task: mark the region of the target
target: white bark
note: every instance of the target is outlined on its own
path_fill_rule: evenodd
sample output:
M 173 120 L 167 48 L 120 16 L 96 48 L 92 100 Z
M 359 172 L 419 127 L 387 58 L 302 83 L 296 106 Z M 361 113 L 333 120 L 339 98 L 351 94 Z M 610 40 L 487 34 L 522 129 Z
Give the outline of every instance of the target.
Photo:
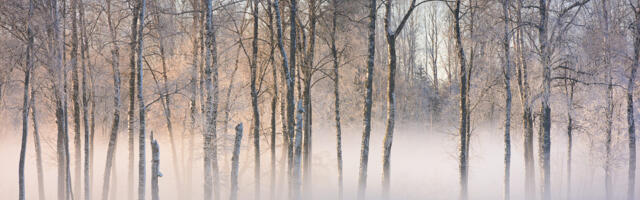
M 235 200 L 237 199 L 238 189 L 238 178 L 239 166 L 240 146 L 243 134 L 243 127 L 242 122 L 235 127 L 236 132 L 236 136 L 234 142 L 234 147 L 231 161 L 232 165 L 231 164 L 230 185 L 230 200 Z

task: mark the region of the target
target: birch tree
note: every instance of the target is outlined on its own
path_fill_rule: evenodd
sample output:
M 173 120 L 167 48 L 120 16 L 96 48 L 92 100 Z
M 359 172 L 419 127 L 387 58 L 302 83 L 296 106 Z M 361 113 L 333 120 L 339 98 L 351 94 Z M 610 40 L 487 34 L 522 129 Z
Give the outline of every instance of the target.
M 258 58 L 259 22 L 259 15 L 258 0 L 252 0 L 253 28 L 252 51 L 252 56 L 250 66 L 250 81 L 252 116 L 252 128 L 254 151 L 254 189 L 255 199 L 260 199 L 260 154 L 260 111 L 258 107 L 258 92 L 256 86 Z
M 340 116 L 340 78 L 339 69 L 340 67 L 338 57 L 338 51 L 336 46 L 337 32 L 337 25 L 338 11 L 339 5 L 338 0 L 331 0 L 332 8 L 332 21 L 330 38 L 331 42 L 331 52 L 333 64 L 333 75 L 334 97 L 334 101 L 336 136 L 336 144 L 338 180 L 338 199 L 342 200 L 344 191 L 343 186 L 343 166 L 342 143 L 342 132 Z
M 511 117 L 512 99 L 511 86 L 510 41 L 509 14 L 510 0 L 503 0 L 502 11 L 503 11 L 504 29 L 504 35 L 502 43 L 504 52 L 503 64 L 504 82 L 506 98 L 505 101 L 505 110 L 504 143 L 505 152 L 504 157 L 504 189 L 503 198 L 506 200 L 510 200 L 510 191 L 511 157 L 511 137 L 510 133 L 511 123 Z
M 34 41 L 34 37 L 32 31 L 31 24 L 31 20 L 33 13 L 33 1 L 29 1 L 29 8 L 27 20 L 27 37 L 26 60 L 25 73 L 23 95 L 22 122 L 22 130 L 21 143 L 18 172 L 19 180 L 19 200 L 25 200 L 25 184 L 24 171 L 26 151 L 27 146 L 28 126 L 29 102 L 29 89 L 31 72 L 33 68 L 34 64 L 33 51 Z
M 145 151 L 146 145 L 145 125 L 146 107 L 144 102 L 143 87 L 143 51 L 144 47 L 143 45 L 144 21 L 146 2 L 146 0 L 140 0 L 139 27 L 138 35 L 137 56 L 137 84 L 137 95 L 139 110 L 139 162 L 138 166 L 139 170 L 138 175 L 138 200 L 145 200 L 146 172 L 146 156 Z
M 111 10 L 111 0 L 106 0 L 106 8 L 107 22 L 109 27 L 111 40 L 112 44 L 111 55 L 111 63 L 113 75 L 114 93 L 114 112 L 113 119 L 109 141 L 107 150 L 107 154 L 104 173 L 102 191 L 102 200 L 107 200 L 109 194 L 110 178 L 112 170 L 111 169 L 115 155 L 115 151 L 119 127 L 120 115 L 119 109 L 121 105 L 120 94 L 120 85 L 119 58 L 119 48 L 117 44 L 117 24 L 114 23 Z
M 237 199 L 238 189 L 238 178 L 239 166 L 240 146 L 243 134 L 242 132 L 243 130 L 242 122 L 235 127 L 236 134 L 234 142 L 234 146 L 233 151 L 231 162 L 232 164 L 231 168 L 230 181 L 230 200 L 235 200 Z
M 368 8 L 369 12 L 368 16 L 369 20 L 368 29 L 368 44 L 367 73 L 365 85 L 365 90 L 363 114 L 363 133 L 361 147 L 359 174 L 358 183 L 358 200 L 362 200 L 365 199 L 365 193 L 367 181 L 367 175 L 369 151 L 369 142 L 371 130 L 371 119 L 373 84 L 373 78 L 375 54 L 375 40 L 376 32 L 375 34 L 376 18 L 376 0 L 369 0 Z
M 129 46 L 130 48 L 130 57 L 129 89 L 129 99 L 128 122 L 128 133 L 129 137 L 128 144 L 128 181 L 128 195 L 129 199 L 134 199 L 134 150 L 134 141 L 135 135 L 134 131 L 135 121 L 135 90 L 136 86 L 135 82 L 136 76 L 136 56 L 138 36 L 138 20 L 141 5 L 139 0 L 132 0 L 129 2 L 133 8 L 132 11 L 132 20 L 130 36 L 131 35 Z
M 635 80 L 638 66 L 640 65 L 640 10 L 634 9 L 634 16 L 635 18 L 633 24 L 634 27 L 633 32 L 634 45 L 633 50 L 633 61 L 627 87 L 626 95 L 627 109 L 628 140 L 629 157 L 628 164 L 628 176 L 627 195 L 627 199 L 630 200 L 635 199 L 635 189 L 636 167 L 636 144 L 635 127 L 633 93 L 635 85 Z M 636 2 L 636 6 L 640 5 L 640 1 Z
M 387 0 L 385 3 L 385 9 L 386 9 L 384 21 L 385 33 L 388 51 L 388 70 L 387 103 L 387 115 L 386 130 L 383 145 L 383 157 L 382 198 L 389 199 L 390 181 L 390 168 L 391 150 L 393 139 L 395 120 L 396 103 L 395 102 L 395 78 L 397 65 L 396 44 L 396 40 L 398 36 L 403 29 L 407 21 L 416 7 L 431 0 L 425 0 L 418 3 L 414 0 L 411 1 L 409 8 L 403 16 L 396 28 L 393 28 L 393 26 L 391 17 L 393 0 Z

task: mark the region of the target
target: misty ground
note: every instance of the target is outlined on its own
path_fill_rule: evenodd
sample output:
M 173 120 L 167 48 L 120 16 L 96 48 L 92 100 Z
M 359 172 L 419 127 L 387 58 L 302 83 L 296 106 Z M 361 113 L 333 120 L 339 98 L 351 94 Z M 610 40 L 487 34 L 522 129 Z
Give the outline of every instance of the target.
M 454 128 L 439 127 L 431 129 L 426 125 L 401 125 L 397 126 L 392 152 L 391 175 L 391 198 L 396 199 L 458 199 L 458 188 L 457 139 Z M 472 134 L 470 166 L 470 199 L 501 199 L 503 188 L 503 131 L 499 128 L 475 128 Z M 330 123 L 315 123 L 313 137 L 313 190 L 310 199 L 337 199 L 337 179 L 335 141 L 335 131 Z M 577 134 L 574 138 L 573 158 L 572 199 L 604 199 L 603 169 L 597 153 L 598 144 L 591 143 L 587 136 Z M 3 133 L 0 155 L 4 159 L 0 173 L 0 199 L 17 199 L 18 189 L 19 132 L 5 127 L 1 129 Z M 343 131 L 345 191 L 345 199 L 355 199 L 356 195 L 361 132 L 359 127 L 349 127 Z M 566 167 L 566 138 L 561 131 L 553 131 L 552 136 L 551 178 L 553 199 L 566 199 L 567 192 Z M 367 199 L 374 199 L 381 194 L 381 150 L 383 124 L 374 122 L 369 162 Z M 159 179 L 161 199 L 178 199 L 174 171 L 172 167 L 170 147 L 166 136 L 159 135 L 158 139 L 161 147 L 161 171 L 165 177 Z M 521 130 L 514 127 L 512 148 L 511 187 L 513 199 L 523 199 L 523 182 L 524 169 Z M 246 133 L 243 139 L 240 162 L 240 199 L 254 199 L 253 167 L 253 150 Z M 43 133 L 43 152 L 46 194 L 50 199 L 55 198 L 56 192 L 55 133 Z M 126 132 L 120 132 L 116 158 L 117 176 L 114 199 L 125 199 L 127 195 L 127 161 Z M 101 191 L 107 137 L 102 131 L 98 131 L 96 138 L 95 160 L 93 184 L 93 198 L 99 198 Z M 37 180 L 32 135 L 30 135 L 27 148 L 26 177 L 27 199 L 37 199 Z M 196 137 L 196 159 L 193 164 L 194 175 L 190 190 L 192 199 L 202 199 L 202 162 L 200 137 Z M 262 147 L 262 199 L 270 199 L 270 160 L 268 148 L 267 135 L 263 135 L 261 143 Z M 229 187 L 230 149 L 222 148 L 219 156 L 221 168 L 221 185 L 222 197 L 226 200 Z M 614 199 L 625 198 L 626 184 L 626 165 L 614 162 Z M 276 199 L 286 199 L 286 182 L 283 182 L 281 159 L 282 151 L 278 145 L 277 150 L 278 170 Z M 625 160 L 622 149 L 616 159 Z M 137 173 L 137 158 L 135 170 Z

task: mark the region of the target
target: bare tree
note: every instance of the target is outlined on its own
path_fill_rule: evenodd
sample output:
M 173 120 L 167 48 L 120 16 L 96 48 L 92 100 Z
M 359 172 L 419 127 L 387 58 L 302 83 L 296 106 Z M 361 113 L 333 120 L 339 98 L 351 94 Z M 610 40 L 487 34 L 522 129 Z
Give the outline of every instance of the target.
M 36 162 L 38 181 L 38 188 L 39 200 L 45 200 L 44 183 L 43 161 L 42 154 L 42 150 L 39 130 L 38 123 L 36 116 L 37 116 L 35 101 L 35 91 L 34 87 L 31 87 L 30 103 L 30 107 L 32 116 L 32 120 L 34 131 L 33 133 L 34 137 L 34 145 L 36 156 Z
M 159 191 L 158 178 L 163 176 L 162 175 L 159 169 L 160 161 L 160 151 L 158 142 L 153 137 L 153 130 L 151 133 L 151 143 L 150 141 L 152 148 L 152 165 L 151 184 L 152 196 L 152 200 L 159 200 Z
M 128 196 L 130 200 L 134 198 L 134 153 L 134 140 L 135 132 L 134 134 L 135 118 L 135 90 L 136 86 L 135 82 L 136 76 L 136 52 L 138 37 L 138 20 L 141 5 L 139 0 L 133 0 L 129 2 L 133 5 L 132 13 L 131 36 L 129 45 L 130 47 L 130 62 L 129 85 L 129 99 L 128 122 L 128 133 L 129 137 L 128 144 L 128 153 L 129 157 L 128 166 Z
M 236 136 L 234 142 L 234 146 L 231 163 L 232 161 L 230 180 L 230 200 L 235 200 L 237 199 L 238 187 L 238 177 L 239 167 L 238 169 L 239 164 L 240 148 L 243 132 L 243 129 L 242 122 L 235 127 L 236 132 Z
M 111 54 L 111 62 L 113 75 L 114 93 L 114 116 L 112 124 L 108 147 L 105 167 L 103 180 L 102 195 L 102 200 L 107 200 L 109 194 L 110 178 L 112 170 L 111 169 L 115 155 L 116 145 L 119 127 L 120 115 L 119 109 L 121 105 L 120 94 L 120 77 L 118 57 L 119 57 L 119 48 L 117 44 L 117 24 L 114 23 L 114 21 L 111 10 L 111 0 L 106 0 L 106 10 L 107 20 L 109 28 L 112 45 Z
M 373 77 L 375 54 L 375 40 L 376 12 L 376 0 L 370 0 L 368 7 L 369 12 L 368 16 L 369 20 L 368 29 L 368 48 L 367 71 L 367 76 L 365 84 L 365 91 L 363 114 L 363 133 L 361 147 L 358 189 L 358 200 L 362 200 L 365 199 L 365 192 L 366 188 L 369 150 L 369 142 L 371 131 L 371 119 L 373 84 Z
M 504 0 L 502 5 L 504 25 L 504 35 L 502 43 L 504 50 L 503 67 L 505 90 L 506 95 L 505 104 L 505 109 L 504 146 L 505 150 L 504 159 L 505 168 L 504 169 L 504 188 L 503 199 L 508 200 L 510 199 L 510 191 L 511 157 L 511 137 L 510 133 L 511 123 L 511 117 L 512 99 L 511 86 L 510 41 L 509 13 L 510 0 Z
M 634 115 L 633 94 L 635 83 L 635 78 L 637 71 L 637 69 L 640 64 L 640 11 L 636 10 L 638 8 L 634 8 L 634 14 L 635 16 L 633 33 L 634 45 L 633 63 L 631 67 L 631 71 L 627 87 L 627 115 L 628 133 L 629 147 L 628 174 L 627 199 L 630 200 L 635 199 L 635 194 L 636 150 L 635 122 Z M 640 1 L 638 1 L 636 6 L 640 5 Z
M 337 168 L 338 172 L 338 199 L 342 200 L 344 191 L 343 186 L 343 166 L 342 143 L 342 133 L 340 115 L 340 79 L 339 68 L 340 66 L 338 58 L 338 53 L 336 45 L 336 40 L 338 11 L 339 5 L 338 0 L 332 0 L 332 22 L 330 40 L 331 38 L 331 52 L 333 64 L 334 96 L 336 137 Z
M 258 105 L 258 92 L 256 86 L 258 57 L 259 15 L 258 0 L 252 0 L 253 28 L 252 51 L 252 56 L 250 66 L 250 86 L 252 114 L 253 114 L 252 119 L 252 128 L 254 151 L 254 189 L 255 199 L 260 199 L 260 131 L 260 115 Z
M 25 74 L 24 83 L 22 117 L 22 130 L 21 143 L 18 174 L 19 174 L 19 200 L 25 200 L 25 188 L 24 171 L 28 130 L 29 99 L 29 88 L 31 72 L 34 66 L 33 49 L 34 44 L 34 39 L 31 27 L 31 20 L 33 13 L 33 1 L 29 1 L 29 8 L 27 22 L 27 40 L 26 59 Z
M 388 75 L 387 98 L 387 114 L 386 131 L 383 144 L 383 157 L 382 198 L 389 199 L 390 181 L 390 168 L 391 150 L 393 139 L 395 120 L 396 103 L 395 102 L 395 78 L 397 65 L 396 44 L 396 40 L 398 36 L 403 29 L 407 21 L 416 7 L 423 3 L 430 1 L 428 0 L 422 1 L 418 3 L 414 0 L 411 1 L 409 8 L 403 16 L 397 27 L 393 29 L 391 20 L 392 6 L 393 0 L 387 0 L 385 3 L 385 10 L 386 8 L 384 22 L 386 37 L 388 52 L 388 67 L 389 71 Z
M 144 102 L 143 87 L 143 55 L 144 45 L 143 47 L 144 20 L 146 4 L 146 0 L 140 0 L 139 27 L 138 35 L 137 62 L 137 72 L 136 76 L 138 81 L 136 85 L 138 90 L 137 95 L 139 110 L 139 162 L 138 166 L 139 170 L 138 175 L 138 200 L 145 200 L 146 172 L 146 156 L 145 152 L 146 142 L 145 125 L 146 107 Z
M 204 186 L 205 194 L 204 199 L 208 200 L 212 198 L 211 187 L 215 188 L 214 200 L 219 198 L 218 178 L 217 149 L 216 140 L 216 122 L 218 98 L 217 97 L 218 92 L 217 77 L 218 77 L 216 43 L 215 39 L 214 27 L 212 21 L 212 0 L 207 0 L 206 3 L 206 56 L 205 66 L 206 108 L 206 126 L 204 134 L 204 150 L 205 154 L 204 159 L 204 178 L 205 182 Z

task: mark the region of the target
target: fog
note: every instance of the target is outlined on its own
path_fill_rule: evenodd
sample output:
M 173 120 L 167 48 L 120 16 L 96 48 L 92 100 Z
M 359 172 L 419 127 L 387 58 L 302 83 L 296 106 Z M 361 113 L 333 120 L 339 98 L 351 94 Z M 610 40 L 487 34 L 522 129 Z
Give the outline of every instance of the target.
M 457 139 L 454 127 L 428 127 L 422 124 L 413 125 L 401 124 L 396 130 L 393 146 L 391 168 L 391 199 L 458 199 L 458 184 Z M 503 191 L 504 150 L 502 129 L 483 127 L 472 131 L 471 146 L 469 192 L 470 199 L 501 199 Z M 335 143 L 335 131 L 330 123 L 317 123 L 313 137 L 312 191 L 304 199 L 337 199 L 337 171 Z M 598 158 L 598 145 L 593 144 L 586 135 L 576 135 L 574 140 L 573 153 L 573 169 L 571 195 L 572 199 L 604 199 L 604 177 L 602 165 Z M 16 199 L 18 194 L 18 180 L 19 138 L 17 134 L 4 134 L 0 148 L 0 154 L 5 160 L 0 171 L 0 192 L 4 199 Z M 356 199 L 361 137 L 360 127 L 349 127 L 343 131 L 344 177 L 345 199 Z M 552 135 L 551 178 L 553 199 L 567 199 L 566 165 L 566 138 L 561 131 L 553 130 Z M 366 199 L 378 199 L 381 191 L 383 123 L 374 123 L 371 141 Z M 159 179 L 160 199 L 179 199 L 168 138 L 161 132 L 156 132 L 160 145 L 161 158 L 160 169 L 164 176 Z M 514 129 L 512 139 L 511 189 L 513 199 L 524 199 L 524 165 L 521 133 L 519 129 Z M 242 142 L 240 165 L 239 199 L 254 199 L 253 164 L 253 150 L 246 132 Z M 43 148 L 45 191 L 47 198 L 56 198 L 55 134 L 45 132 L 43 138 Z M 117 174 L 110 199 L 127 199 L 127 153 L 125 133 L 120 132 L 115 163 Z M 100 198 L 107 138 L 99 132 L 96 136 L 95 160 L 92 197 Z M 201 137 L 196 135 L 195 155 L 191 188 L 185 188 L 193 199 L 202 199 L 203 189 Z M 25 176 L 28 199 L 37 199 L 37 180 L 32 135 L 29 135 Z M 267 134 L 261 138 L 262 150 L 261 199 L 270 199 L 270 159 Z M 219 151 L 221 199 L 228 199 L 231 152 L 223 144 Z M 616 158 L 621 161 L 613 169 L 614 199 L 625 198 L 626 190 L 626 158 L 619 158 L 625 150 Z M 286 180 L 283 175 L 282 150 L 280 146 L 281 135 L 278 135 L 277 158 L 278 163 L 275 199 L 286 199 Z M 539 174 L 536 168 L 536 187 L 539 193 Z M 134 183 L 137 188 L 137 152 Z M 180 151 L 182 142 L 176 142 Z M 7 127 L 2 132 L 10 133 Z

